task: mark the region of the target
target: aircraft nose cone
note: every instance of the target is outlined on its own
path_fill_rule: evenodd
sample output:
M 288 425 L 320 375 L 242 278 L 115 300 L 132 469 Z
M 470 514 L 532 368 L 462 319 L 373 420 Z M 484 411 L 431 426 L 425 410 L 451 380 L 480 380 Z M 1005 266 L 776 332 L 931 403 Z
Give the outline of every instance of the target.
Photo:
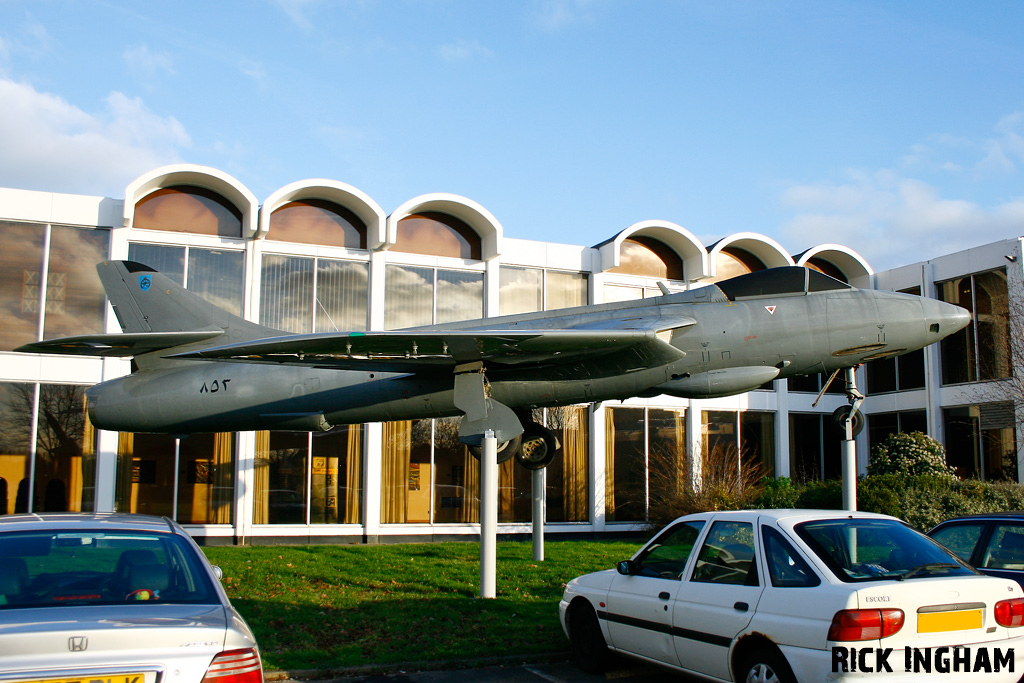
M 932 300 L 926 300 L 931 304 L 929 313 L 930 331 L 937 333 L 942 339 L 966 327 L 972 321 L 972 315 L 968 310 L 953 304 Z

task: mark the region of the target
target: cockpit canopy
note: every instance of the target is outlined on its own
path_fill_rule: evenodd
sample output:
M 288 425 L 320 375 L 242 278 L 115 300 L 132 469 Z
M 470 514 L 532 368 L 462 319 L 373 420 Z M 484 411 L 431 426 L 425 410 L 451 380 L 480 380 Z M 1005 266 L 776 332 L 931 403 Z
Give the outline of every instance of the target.
M 715 283 L 718 288 L 732 301 L 739 299 L 755 297 L 805 294 L 811 292 L 855 289 L 849 285 L 812 269 L 796 266 L 788 266 L 757 271 Z

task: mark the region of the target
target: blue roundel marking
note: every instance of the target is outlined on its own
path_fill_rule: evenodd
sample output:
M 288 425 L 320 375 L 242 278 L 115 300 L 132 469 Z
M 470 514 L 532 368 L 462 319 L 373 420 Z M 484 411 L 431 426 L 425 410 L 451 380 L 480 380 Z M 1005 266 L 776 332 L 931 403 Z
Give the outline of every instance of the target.
M 140 289 L 143 291 L 147 291 L 150 287 L 152 283 L 151 276 L 145 275 L 140 277 L 139 282 Z

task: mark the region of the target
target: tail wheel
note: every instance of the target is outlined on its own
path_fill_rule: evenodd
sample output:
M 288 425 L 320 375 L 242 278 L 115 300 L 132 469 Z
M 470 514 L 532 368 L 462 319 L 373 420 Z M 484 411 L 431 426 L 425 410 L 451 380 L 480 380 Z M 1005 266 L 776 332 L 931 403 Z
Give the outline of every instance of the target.
M 797 683 L 784 657 L 777 650 L 769 648 L 761 648 L 750 653 L 742 658 L 735 679 L 739 683 Z
M 516 456 L 517 461 L 528 470 L 538 470 L 548 466 L 556 455 L 560 447 L 558 440 L 551 431 L 536 423 L 530 422 L 525 424 L 521 447 Z
M 497 445 L 497 462 L 500 464 L 507 461 L 517 454 L 520 448 L 522 440 L 522 435 L 513 438 L 507 441 L 501 442 Z M 470 452 L 478 461 L 482 455 L 482 446 L 468 446 Z
M 582 599 L 571 606 L 569 616 L 569 636 L 572 655 L 578 667 L 584 672 L 594 674 L 602 673 L 610 667 L 613 656 L 606 643 L 596 614 L 592 606 Z

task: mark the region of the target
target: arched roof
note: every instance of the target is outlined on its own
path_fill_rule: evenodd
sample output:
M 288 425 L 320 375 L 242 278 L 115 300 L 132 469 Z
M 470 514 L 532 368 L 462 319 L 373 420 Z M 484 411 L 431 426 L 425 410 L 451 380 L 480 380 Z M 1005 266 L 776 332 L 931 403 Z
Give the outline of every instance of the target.
M 388 249 L 397 242 L 398 221 L 412 214 L 428 212 L 436 212 L 450 215 L 464 222 L 480 236 L 482 249 L 482 260 L 489 260 L 501 254 L 503 231 L 502 226 L 490 212 L 478 203 L 461 196 L 445 193 L 435 193 L 418 196 L 404 203 L 387 217 L 386 230 L 386 239 L 381 248 Z
M 708 254 L 704 247 L 696 237 L 683 227 L 668 221 L 649 220 L 636 223 L 623 230 L 610 239 L 596 246 L 601 256 L 601 271 L 607 271 L 620 265 L 622 243 L 628 238 L 640 236 L 653 238 L 665 244 L 675 252 L 683 262 L 684 276 L 687 281 L 700 280 L 708 275 Z
M 174 186 L 187 185 L 201 187 L 219 194 L 236 207 L 242 215 L 242 237 L 251 238 L 256 234 L 257 228 L 258 202 L 254 194 L 239 181 L 230 175 L 212 167 L 192 164 L 178 164 L 156 168 L 138 177 L 127 186 L 125 194 L 123 226 L 133 225 L 136 204 L 154 191 Z
M 811 258 L 820 259 L 829 263 L 838 269 L 847 277 L 847 281 L 852 285 L 863 288 L 873 287 L 872 278 L 874 271 L 865 259 L 855 251 L 845 246 L 837 244 L 823 244 L 811 248 L 793 257 L 796 265 L 804 266 Z
M 794 261 L 784 249 L 775 240 L 760 234 L 749 232 L 740 232 L 728 236 L 708 246 L 708 255 L 710 271 L 710 276 L 716 276 L 716 256 L 727 247 L 739 248 L 751 253 L 763 262 L 767 268 L 781 267 L 794 265 Z
M 387 238 L 386 218 L 383 209 L 365 193 L 350 185 L 336 181 L 324 179 L 309 179 L 291 183 L 279 189 L 266 198 L 260 210 L 257 238 L 261 239 L 265 237 L 269 230 L 271 216 L 275 210 L 290 202 L 302 200 L 317 199 L 329 200 L 353 212 L 363 221 L 367 228 L 367 247 L 371 250 L 380 248 L 385 242 Z

